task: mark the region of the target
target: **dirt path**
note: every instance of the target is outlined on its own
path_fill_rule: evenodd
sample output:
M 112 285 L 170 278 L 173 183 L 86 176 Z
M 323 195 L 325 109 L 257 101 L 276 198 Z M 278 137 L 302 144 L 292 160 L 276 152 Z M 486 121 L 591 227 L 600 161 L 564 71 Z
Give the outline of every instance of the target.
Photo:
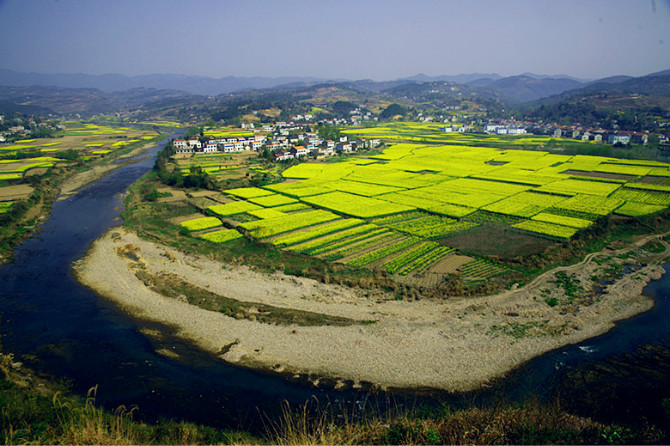
M 526 286 L 491 296 L 472 298 L 453 297 L 446 300 L 397 301 L 390 295 L 326 284 L 303 278 L 259 272 L 244 266 L 223 265 L 207 258 L 190 256 L 139 238 L 123 229 L 114 229 L 93 244 L 89 252 L 75 267 L 78 280 L 119 305 L 133 316 L 179 327 L 179 335 L 233 364 L 294 374 L 307 374 L 317 381 L 319 377 L 369 382 L 382 387 L 430 387 L 455 391 L 475 389 L 504 374 L 535 356 L 570 343 L 575 343 L 606 332 L 613 327 L 614 322 L 650 309 L 654 302 L 640 293 L 649 280 L 659 278 L 664 270 L 658 265 L 650 265 L 624 276 L 595 297 L 587 290 L 591 277 L 609 264 L 599 265 L 591 260 L 599 254 L 610 256 L 613 252 L 589 254 L 582 262 L 545 273 Z M 137 276 L 138 270 L 162 277 L 177 277 L 197 287 L 237 301 L 350 318 L 361 323 L 348 326 L 273 325 L 243 318 L 238 319 L 185 303 L 183 297 L 168 298 L 151 290 Z M 584 295 L 569 303 L 570 297 L 554 281 L 557 271 L 563 271 L 585 287 Z M 544 301 L 547 294 L 567 303 L 552 307 Z M 638 247 L 655 237 L 650 236 L 633 244 Z

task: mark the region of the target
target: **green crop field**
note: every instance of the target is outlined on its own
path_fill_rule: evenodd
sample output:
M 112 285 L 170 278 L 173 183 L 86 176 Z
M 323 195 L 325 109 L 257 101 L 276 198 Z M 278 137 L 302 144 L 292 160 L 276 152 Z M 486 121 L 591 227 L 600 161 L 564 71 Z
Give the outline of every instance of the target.
M 366 158 L 349 158 L 336 163 L 301 163 L 284 170 L 282 176 L 293 181 L 254 187 L 228 189 L 223 192 L 237 202 L 210 206 L 205 212 L 220 217 L 239 215 L 235 227 L 249 236 L 282 249 L 356 267 L 377 269 L 393 275 L 419 279 L 424 273 L 445 274 L 458 271 L 466 281 L 479 281 L 506 274 L 510 270 L 486 256 L 486 244 L 491 245 L 490 252 L 514 256 L 515 247 L 503 245 L 524 240 L 523 252 L 540 251 L 550 244 L 567 241 L 593 226 L 596 220 L 614 214 L 631 217 L 642 217 L 667 210 L 670 203 L 670 164 L 577 155 L 557 155 L 545 151 L 509 149 L 510 140 L 504 140 L 506 149 L 483 146 L 502 143 L 502 139 L 477 135 L 449 135 L 450 143 L 441 145 L 400 142 Z M 436 126 L 404 123 L 375 128 L 346 130 L 349 134 L 394 135 L 402 133 L 436 137 Z M 450 242 L 476 247 L 476 255 L 454 249 Z M 524 143 L 548 142 L 544 137 L 521 137 L 514 139 Z M 507 235 L 499 239 L 477 241 L 472 238 L 494 233 Z

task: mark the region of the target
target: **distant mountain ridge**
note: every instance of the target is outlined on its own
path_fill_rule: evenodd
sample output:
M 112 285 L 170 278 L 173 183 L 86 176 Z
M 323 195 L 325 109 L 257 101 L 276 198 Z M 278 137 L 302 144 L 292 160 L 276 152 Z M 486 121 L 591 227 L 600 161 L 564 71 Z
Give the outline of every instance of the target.
M 304 76 L 268 77 L 241 77 L 231 76 L 219 78 L 170 74 L 157 74 L 134 76 L 115 74 L 92 75 L 86 74 L 68 74 L 22 73 L 0 68 L 0 85 L 21 87 L 36 86 L 51 86 L 63 88 L 93 88 L 106 92 L 123 91 L 136 88 L 152 88 L 160 90 L 179 90 L 196 95 L 214 96 L 249 89 L 266 89 L 289 85 L 310 85 L 322 83 L 350 83 L 354 86 L 372 91 L 379 91 L 408 82 L 447 82 L 489 87 L 508 97 L 514 102 L 522 102 L 552 95 L 588 81 L 567 76 L 539 75 L 528 72 L 518 76 L 504 77 L 494 73 L 477 73 L 450 75 L 429 76 L 422 73 L 413 76 L 387 81 L 328 79 Z M 506 79 L 516 79 L 516 89 L 502 82 Z M 547 85 L 545 93 L 543 85 Z M 533 85 L 520 85 L 524 83 Z
M 322 102 L 347 100 L 362 104 L 372 97 L 379 101 L 421 104 L 430 104 L 434 107 L 457 106 L 466 98 L 488 107 L 499 108 L 512 107 L 531 108 L 581 97 L 588 101 L 590 97 L 613 95 L 644 95 L 655 99 L 645 101 L 650 104 L 664 106 L 664 98 L 670 98 L 670 69 L 641 77 L 615 76 L 589 82 L 569 77 L 541 75 L 526 73 L 518 76 L 502 77 L 496 74 L 475 73 L 452 76 L 428 76 L 423 74 L 401 79 L 379 82 L 368 79 L 358 80 L 326 80 L 309 77 L 283 77 L 279 78 L 251 77 L 247 78 L 231 77 L 216 79 L 206 77 L 165 74 L 128 77 L 120 74 L 99 75 L 19 73 L 9 70 L 0 70 L 0 113 L 20 112 L 45 114 L 49 113 L 93 115 L 122 109 L 139 111 L 154 110 L 178 106 L 217 106 L 228 99 L 242 98 L 241 103 L 251 98 L 264 102 L 267 108 L 288 98 L 299 100 L 315 97 Z
M 157 74 L 134 76 L 127 76 L 119 74 L 105 74 L 101 75 L 77 74 L 20 73 L 10 70 L 0 69 L 0 85 L 21 87 L 36 86 L 51 86 L 65 88 L 93 88 L 106 92 L 123 91 L 136 88 L 154 88 L 160 90 L 178 90 L 197 95 L 209 95 L 213 96 L 248 89 L 260 89 L 271 88 L 287 84 L 324 82 L 323 79 L 308 77 L 240 77 L 230 76 L 218 79 L 202 76 L 193 76 L 169 74 Z
M 550 77 L 540 78 L 527 75 L 519 75 L 495 80 L 491 79 L 480 79 L 467 84 L 473 86 L 486 87 L 499 93 L 508 100 L 513 103 L 520 103 L 527 102 L 558 94 L 583 87 L 585 84 L 576 80 L 567 78 L 554 78 Z

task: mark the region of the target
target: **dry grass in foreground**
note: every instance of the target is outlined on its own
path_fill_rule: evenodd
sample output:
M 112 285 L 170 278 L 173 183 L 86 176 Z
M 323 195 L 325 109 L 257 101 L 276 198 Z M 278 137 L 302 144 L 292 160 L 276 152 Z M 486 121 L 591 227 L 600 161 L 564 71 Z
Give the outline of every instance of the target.
M 264 436 L 255 436 L 246 432 L 226 431 L 190 423 L 167 420 L 149 424 L 133 420 L 135 410 L 121 406 L 113 413 L 95 406 L 95 388 L 83 399 L 64 394 L 59 386 L 37 378 L 29 371 L 14 362 L 12 356 L 0 354 L 0 443 L 5 444 L 104 444 L 109 445 L 132 444 L 272 444 L 295 445 L 357 444 L 667 444 L 668 434 L 651 425 L 635 428 L 599 423 L 591 419 L 569 414 L 561 408 L 559 403 L 543 404 L 534 401 L 521 405 L 511 405 L 488 408 L 471 408 L 452 412 L 449 408 L 405 412 L 390 410 L 370 415 L 338 412 L 336 408 L 313 401 L 296 409 L 286 406 L 278 421 L 268 421 Z
M 274 444 L 297 445 L 354 444 L 408 444 L 413 445 L 430 444 L 598 444 L 658 444 L 663 442 L 665 433 L 651 427 L 638 432 L 618 425 L 605 425 L 592 420 L 564 412 L 558 403 L 548 404 L 530 402 L 520 406 L 511 406 L 482 409 L 473 408 L 451 412 L 447 410 L 432 414 L 408 413 L 372 417 L 366 420 L 353 422 L 345 421 L 334 422 L 335 418 L 326 411 L 313 411 L 304 406 L 295 412 L 286 408 L 281 422 L 270 426 L 268 440 Z

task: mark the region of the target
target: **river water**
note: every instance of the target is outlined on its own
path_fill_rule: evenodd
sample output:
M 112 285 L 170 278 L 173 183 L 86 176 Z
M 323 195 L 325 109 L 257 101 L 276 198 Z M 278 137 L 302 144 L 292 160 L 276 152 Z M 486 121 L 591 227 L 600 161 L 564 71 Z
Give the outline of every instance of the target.
M 650 312 L 620 323 L 606 335 L 548 353 L 527 363 L 496 385 L 484 391 L 465 395 L 452 395 L 436 392 L 419 395 L 409 392 L 367 394 L 360 390 L 315 389 L 305 382 L 288 380 L 272 374 L 233 367 L 169 335 L 169 329 L 134 319 L 76 282 L 72 275 L 72 263 L 83 256 L 91 243 L 108 229 L 121 223 L 118 217 L 122 209 L 122 192 L 152 167 L 154 157 L 141 157 L 137 163 L 121 167 L 106 177 L 88 186 L 76 195 L 55 203 L 50 218 L 35 237 L 16 247 L 14 261 L 0 267 L 0 339 L 2 349 L 38 372 L 67 379 L 75 392 L 83 394 L 98 384 L 97 402 L 112 409 L 122 404 L 139 406 L 139 416 L 147 420 L 169 417 L 218 426 L 255 430 L 278 414 L 283 400 L 295 405 L 310 401 L 343 401 L 354 409 L 363 401 L 383 408 L 391 399 L 394 405 L 439 404 L 445 402 L 457 406 L 500 399 L 521 400 L 531 394 L 550 395 L 560 387 L 560 378 L 566 371 L 590 361 L 599 362 L 647 344 L 670 346 L 670 274 L 646 287 L 646 293 L 655 297 L 657 304 Z M 142 335 L 140 329 L 153 329 L 167 335 L 162 341 Z M 156 353 L 157 348 L 170 350 L 180 357 L 175 359 Z M 164 145 L 163 141 L 149 152 L 152 156 Z

